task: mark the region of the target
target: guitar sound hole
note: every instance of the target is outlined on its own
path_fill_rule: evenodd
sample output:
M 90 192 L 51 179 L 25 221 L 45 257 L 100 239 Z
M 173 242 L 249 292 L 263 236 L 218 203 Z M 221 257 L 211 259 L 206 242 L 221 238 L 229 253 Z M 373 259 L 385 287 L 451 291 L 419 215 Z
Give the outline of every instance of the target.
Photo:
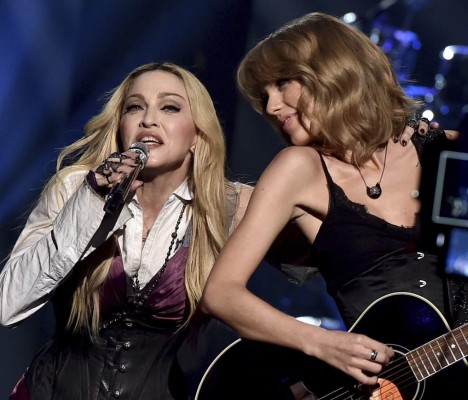
M 393 400 L 420 400 L 424 392 L 425 382 L 418 383 L 409 365 L 404 356 L 408 350 L 398 345 L 389 344 L 395 351 L 395 358 L 380 372 L 378 385 L 371 387 L 358 384 L 348 376 L 343 374 L 337 370 L 331 369 L 326 372 L 329 367 L 323 364 L 319 370 L 324 373 L 322 374 L 309 377 L 305 377 L 303 382 L 309 392 L 309 397 L 295 397 L 295 400 L 328 398 L 331 393 L 338 398 L 354 399 Z

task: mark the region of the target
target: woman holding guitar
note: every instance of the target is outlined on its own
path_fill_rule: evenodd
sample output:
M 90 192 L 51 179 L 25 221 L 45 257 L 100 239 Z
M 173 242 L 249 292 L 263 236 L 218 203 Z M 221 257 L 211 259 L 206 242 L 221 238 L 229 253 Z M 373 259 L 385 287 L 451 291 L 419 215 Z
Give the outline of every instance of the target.
M 244 58 L 238 70 L 238 82 L 241 91 L 257 111 L 265 116 L 282 134 L 290 146 L 279 153 L 263 173 L 254 191 L 244 218 L 223 249 L 209 277 L 202 301 L 203 309 L 232 326 L 243 338 L 280 346 L 324 362 L 355 381 L 347 393 L 329 397 L 318 393 L 308 394 L 309 398 L 403 398 L 434 398 L 436 391 L 421 387 L 416 368 L 424 369 L 423 375 L 433 375 L 428 366 L 409 362 L 409 379 L 418 387 L 408 394 L 404 391 L 409 382 L 401 383 L 391 376 L 381 377 L 386 366 L 419 342 L 400 348 L 372 333 L 329 331 L 297 320 L 272 307 L 246 289 L 247 282 L 281 230 L 289 221 L 294 221 L 309 239 L 315 261 L 326 281 L 328 291 L 335 299 L 348 329 L 366 313 L 369 306 L 383 304 L 378 301 L 396 293 L 406 293 L 411 306 L 399 305 L 404 310 L 415 309 L 417 321 L 429 320 L 413 300 L 428 306 L 434 316 L 451 323 L 444 278 L 435 256 L 417 248 L 416 219 L 420 206 L 417 193 L 421 174 L 422 140 L 417 134 L 403 146 L 398 145 L 398 134 L 420 105 L 404 94 L 384 53 L 364 34 L 336 18 L 320 13 L 313 13 L 288 23 L 256 45 Z M 430 362 L 435 373 L 468 354 L 468 342 L 461 331 L 462 343 L 449 341 L 435 349 L 431 347 Z M 459 362 L 455 368 L 462 370 L 459 380 L 446 385 L 443 399 L 467 398 L 461 391 L 468 375 Z M 432 379 L 440 389 L 445 377 L 444 372 Z M 324 369 L 313 372 L 315 381 L 324 380 Z M 430 129 L 429 136 L 444 138 L 443 131 Z M 293 377 L 288 375 L 288 385 L 295 389 Z M 423 332 L 433 329 L 433 325 L 420 327 Z M 377 394 L 375 385 L 388 389 Z M 298 382 L 306 382 L 307 377 L 298 377 Z M 366 324 L 378 329 L 378 322 Z M 398 330 L 397 322 L 388 329 Z M 306 385 L 307 393 L 315 391 Z M 382 305 L 381 317 L 386 320 Z M 302 398 L 298 392 L 293 398 Z

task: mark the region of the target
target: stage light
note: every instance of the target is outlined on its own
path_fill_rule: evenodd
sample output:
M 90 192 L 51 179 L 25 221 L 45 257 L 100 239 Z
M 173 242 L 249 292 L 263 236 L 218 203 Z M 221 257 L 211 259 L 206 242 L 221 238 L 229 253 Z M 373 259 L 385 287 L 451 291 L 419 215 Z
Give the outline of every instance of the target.
M 423 111 L 422 116 L 422 117 L 426 118 L 430 121 L 434 118 L 434 114 L 432 110 L 428 109 L 427 109 Z
M 348 12 L 350 13 L 346 13 L 342 18 L 343 21 L 349 24 L 352 24 L 356 22 L 357 18 L 356 14 L 352 12 Z

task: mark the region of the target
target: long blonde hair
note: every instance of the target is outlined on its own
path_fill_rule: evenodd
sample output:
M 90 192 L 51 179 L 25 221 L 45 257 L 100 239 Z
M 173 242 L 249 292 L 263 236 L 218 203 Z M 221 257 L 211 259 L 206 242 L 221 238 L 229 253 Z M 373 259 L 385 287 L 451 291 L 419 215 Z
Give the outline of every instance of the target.
M 63 177 L 74 170 L 90 169 L 98 165 L 113 151 L 124 151 L 120 147 L 118 130 L 124 102 L 127 93 L 135 79 L 146 72 L 158 70 L 170 73 L 178 77 L 185 86 L 198 136 L 188 181 L 194 196 L 192 203 L 192 231 L 189 255 L 186 267 L 185 284 L 189 304 L 188 321 L 194 313 L 212 265 L 226 240 L 228 227 L 227 196 L 233 189 L 231 185 L 225 178 L 225 142 L 223 132 L 210 95 L 201 82 L 190 71 L 171 63 L 150 63 L 141 66 L 132 71 L 119 86 L 108 94 L 108 100 L 101 112 L 86 124 L 83 137 L 62 150 L 57 160 L 57 172 L 53 180 L 59 187 L 63 182 Z M 67 327 L 73 331 L 88 331 L 92 336 L 98 333 L 100 318 L 99 302 L 100 298 L 100 289 L 108 274 L 116 247 L 116 240 L 112 238 L 95 252 L 94 257 L 97 266 L 88 262 L 84 268 L 77 287 L 73 295 L 73 303 Z M 63 167 L 64 160 L 78 153 L 78 159 L 71 165 Z
M 237 75 L 239 89 L 256 110 L 266 116 L 277 127 L 277 122 L 265 112 L 265 86 L 283 79 L 297 79 L 304 87 L 298 105 L 298 112 L 309 119 L 318 132 L 311 145 L 321 152 L 343 159 L 349 149 L 352 153 L 352 162 L 358 165 L 367 160 L 377 148 L 382 147 L 394 133 L 401 132 L 419 104 L 407 96 L 399 84 L 385 53 L 366 36 L 355 28 L 334 17 L 320 13 L 310 13 L 287 24 L 258 43 L 244 58 L 240 64 Z

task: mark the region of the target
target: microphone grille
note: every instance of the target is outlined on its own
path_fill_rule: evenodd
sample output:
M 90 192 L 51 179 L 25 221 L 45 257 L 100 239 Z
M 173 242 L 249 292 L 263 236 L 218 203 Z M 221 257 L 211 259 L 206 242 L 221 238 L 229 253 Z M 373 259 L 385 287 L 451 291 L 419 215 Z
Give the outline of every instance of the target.
M 138 152 L 141 160 L 145 165 L 148 155 L 149 151 L 148 147 L 145 143 L 141 142 L 136 142 L 130 146 L 129 151 L 133 151 Z

